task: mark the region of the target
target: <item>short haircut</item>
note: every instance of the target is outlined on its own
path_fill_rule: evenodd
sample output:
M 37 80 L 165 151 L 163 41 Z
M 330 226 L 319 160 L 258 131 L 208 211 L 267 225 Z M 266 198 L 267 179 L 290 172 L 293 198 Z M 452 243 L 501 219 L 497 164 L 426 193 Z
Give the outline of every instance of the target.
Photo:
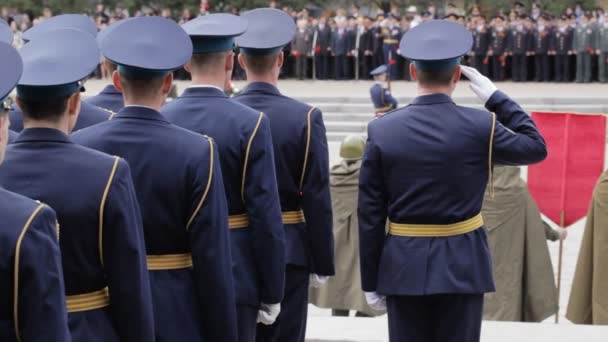
M 421 85 L 426 86 L 446 86 L 450 84 L 454 75 L 456 71 L 456 67 L 454 67 L 449 69 L 428 71 L 423 71 L 416 68 L 416 73 L 418 81 Z
M 163 85 L 165 77 L 145 78 L 135 78 L 129 77 L 122 73 L 120 73 L 120 79 L 124 94 L 128 97 L 134 99 L 148 99 L 157 96 L 161 89 Z
M 253 56 L 244 54 L 245 63 L 248 69 L 254 74 L 266 74 L 270 72 L 275 66 L 278 58 L 278 54 L 275 54 L 263 56 Z
M 107 65 L 110 73 L 112 73 L 117 70 L 117 65 L 108 60 L 108 61 Z
M 67 109 L 69 97 L 74 94 L 71 94 L 60 97 L 38 101 L 28 100 L 20 98 L 19 106 L 25 118 L 33 119 L 37 121 L 44 120 L 54 122 L 58 122 Z
M 204 53 L 197 53 L 193 55 L 191 59 L 190 64 L 192 68 L 199 72 L 204 72 L 211 69 L 215 69 L 221 66 L 223 69 L 227 55 L 232 51 L 220 51 L 222 52 Z

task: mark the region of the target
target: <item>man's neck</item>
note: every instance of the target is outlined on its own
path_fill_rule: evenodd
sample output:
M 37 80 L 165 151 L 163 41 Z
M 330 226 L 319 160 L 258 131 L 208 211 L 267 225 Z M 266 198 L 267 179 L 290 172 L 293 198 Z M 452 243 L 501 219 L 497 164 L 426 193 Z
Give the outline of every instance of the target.
M 45 128 L 54 129 L 62 132 L 67 135 L 71 134 L 70 133 L 68 119 L 62 119 L 57 122 L 45 121 L 34 120 L 26 119 L 24 122 L 24 129 L 35 128 Z
M 420 96 L 435 94 L 442 94 L 446 95 L 450 97 L 452 96 L 453 90 L 452 88 L 447 86 L 445 87 L 425 87 L 418 84 L 417 89 L 417 95 Z
M 266 75 L 255 75 L 251 73 L 247 72 L 247 79 L 249 83 L 253 83 L 257 82 L 266 83 L 270 84 L 276 87 L 278 83 L 278 79 L 271 74 L 273 73 L 270 73 Z
M 192 80 L 191 85 L 194 86 L 213 86 L 222 89 L 224 89 L 225 85 L 225 75 L 223 76 L 203 75 L 198 75 L 192 74 Z
M 157 111 L 160 111 L 162 104 L 157 101 L 143 101 L 129 100 L 125 99 L 125 107 L 133 106 L 144 107 L 153 109 Z M 164 103 L 164 99 L 162 102 Z

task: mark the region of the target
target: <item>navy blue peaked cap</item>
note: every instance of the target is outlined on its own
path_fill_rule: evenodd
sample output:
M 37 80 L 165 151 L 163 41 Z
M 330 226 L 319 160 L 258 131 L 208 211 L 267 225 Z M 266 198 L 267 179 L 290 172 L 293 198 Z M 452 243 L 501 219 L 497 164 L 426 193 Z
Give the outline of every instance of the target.
M 0 63 L 0 101 L 3 101 L 11 92 L 18 82 L 22 74 L 23 69 L 23 65 L 21 57 L 15 48 L 11 45 L 4 42 L 0 42 L 0 60 L 3 63 Z
M 104 35 L 101 44 L 102 53 L 111 62 L 118 65 L 119 72 L 129 77 L 141 79 L 149 79 L 164 76 L 186 64 L 192 56 L 193 49 L 191 40 L 187 33 L 175 22 L 161 17 L 138 17 L 122 22 Z
M 77 14 L 64 14 L 49 18 L 36 25 L 24 32 L 23 37 L 24 41 L 31 41 L 35 39 L 49 31 L 60 29 L 76 29 L 87 33 L 95 37 L 98 31 L 94 21 L 88 16 Z
M 400 47 L 401 55 L 411 60 L 413 60 L 417 69 L 428 70 L 436 70 L 448 68 L 458 65 L 462 56 L 469 52 L 473 44 L 473 38 L 471 33 L 461 24 L 445 20 L 433 20 L 417 26 L 406 33 L 403 37 L 400 43 Z
M 113 23 L 104 29 L 100 31 L 97 35 L 97 42 L 100 49 L 101 49 L 102 44 L 103 39 L 104 40 L 108 33 L 115 29 L 122 24 L 130 20 L 135 19 L 133 18 L 126 18 L 128 19 L 123 19 Z
M 223 13 L 218 13 L 199 17 L 184 24 L 182 27 L 191 38 L 193 43 L 194 53 L 211 53 L 231 50 L 234 46 L 234 38 L 243 34 L 246 30 L 248 25 L 247 20 L 242 17 Z
M 248 20 L 249 26 L 244 34 L 236 38 L 237 44 L 242 52 L 247 55 L 269 55 L 279 53 L 283 47 L 291 42 L 296 32 L 296 26 L 292 17 L 283 11 L 269 8 L 261 8 L 246 12 L 242 16 Z
M 375 76 L 389 72 L 388 71 L 388 69 L 386 65 L 381 65 L 379 66 L 370 72 L 370 75 Z
M 13 38 L 13 34 L 11 29 L 7 22 L 2 19 L 0 19 L 0 42 L 6 43 L 8 44 L 12 44 Z
M 99 63 L 99 51 L 94 37 L 88 33 L 73 29 L 57 29 L 42 34 L 34 40 L 24 46 L 20 51 L 24 66 L 23 74 L 17 87 L 18 97 L 29 100 L 45 100 L 65 96 L 80 91 L 81 87 L 79 82 L 86 78 L 92 73 Z

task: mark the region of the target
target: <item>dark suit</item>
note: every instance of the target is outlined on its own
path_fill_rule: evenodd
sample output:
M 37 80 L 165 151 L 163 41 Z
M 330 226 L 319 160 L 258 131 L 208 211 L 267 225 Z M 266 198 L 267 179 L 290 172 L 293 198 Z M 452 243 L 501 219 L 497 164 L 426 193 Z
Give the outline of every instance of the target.
M 330 74 L 329 63 L 330 51 L 329 53 L 328 48 L 331 48 L 332 38 L 332 34 L 331 29 L 327 24 L 321 29 L 318 25 L 316 29 L 317 38 L 315 48 L 314 46 L 315 52 L 316 74 L 317 79 L 324 80 L 328 79 Z
M 0 340 L 4 342 L 31 341 L 35 342 L 58 341 L 70 341 L 65 300 L 65 291 L 61 258 L 58 240 L 57 220 L 55 212 L 47 206 L 25 197 L 0 188 L 0 216 L 2 220 L 0 227 L 0 295 Z
M 258 328 L 258 341 L 289 342 L 293 341 L 304 342 L 308 300 L 308 273 L 330 276 L 334 274 L 333 251 L 332 214 L 329 187 L 329 166 L 326 133 L 321 111 L 280 94 L 277 88 L 267 83 L 256 82 L 248 85 L 234 100 L 267 114 L 270 124 L 274 149 L 276 174 L 282 211 L 294 213 L 291 220 L 286 220 L 284 214 L 287 267 L 285 297 L 282 306 L 282 311 L 274 325 Z
M 345 29 L 341 31 L 337 29 L 332 35 L 332 52 L 335 57 L 334 61 L 335 77 L 336 80 L 346 80 L 349 73 L 349 67 L 347 61 L 347 54 L 349 53 L 349 49 L 351 45 L 350 40 L 350 36 L 347 30 Z
M 53 207 L 57 213 L 61 232 L 60 245 L 68 306 L 70 331 L 73 341 L 152 341 L 154 330 L 149 279 L 147 271 L 141 219 L 128 164 L 123 160 L 75 144 L 63 132 L 48 128 L 30 128 L 23 131 L 14 143 L 8 147 L 5 161 L 0 170 L 0 183 L 10 190 L 41 201 Z M 88 307 L 79 302 L 79 295 L 98 299 L 89 301 L 99 304 Z
M 515 29 L 510 32 L 509 46 L 508 50 L 512 53 L 512 80 L 515 82 L 523 82 L 527 81 L 528 75 L 528 54 L 531 49 L 531 35 L 528 30 L 524 29 L 520 31 Z
M 372 77 L 368 74 L 372 70 L 373 64 L 373 54 L 371 54 L 373 51 L 373 35 L 369 28 L 363 28 L 359 38 L 359 46 L 358 50 L 359 62 L 359 71 L 360 69 L 359 78 L 362 79 L 369 79 Z M 366 52 L 370 52 L 367 55 Z
M 573 30 L 568 28 L 564 31 L 554 30 L 551 41 L 551 49 L 556 52 L 555 63 L 555 82 L 569 82 L 571 71 L 570 72 L 569 54 L 572 50 Z
M 170 124 L 158 111 L 147 107 L 129 106 L 124 108 L 111 120 L 73 134 L 74 141 L 91 148 L 124 158 L 129 162 L 142 215 L 152 293 L 156 331 L 156 341 L 173 341 L 177 335 L 185 341 L 237 341 L 235 305 L 226 202 L 217 148 L 211 139 Z
M 542 82 L 548 82 L 550 79 L 550 66 L 549 61 L 548 52 L 550 48 L 550 41 L 552 34 L 549 28 L 542 31 L 535 30 L 533 36 L 533 43 L 535 55 L 535 81 Z
M 210 136 L 217 142 L 231 223 L 242 217 L 247 217 L 245 224 L 231 224 L 232 258 L 236 295 L 237 312 L 239 316 L 239 342 L 255 341 L 257 313 L 261 303 L 271 304 L 280 303 L 284 293 L 285 263 L 284 229 L 282 224 L 281 209 L 275 176 L 273 147 L 269 121 L 264 114 L 231 100 L 219 89 L 211 87 L 191 87 L 186 89 L 182 95 L 166 105 L 162 110 L 162 114 L 172 123 L 197 133 Z
M 9 133 L 8 140 L 8 144 L 12 143 L 18 137 L 18 133 L 15 132 L 11 130 L 9 130 L 8 133 Z
M 484 75 L 489 76 L 489 62 L 487 58 L 487 53 L 490 46 L 491 37 L 489 28 L 485 27 L 482 31 L 474 30 L 472 32 L 474 43 L 472 49 L 473 56 L 472 61 L 472 66 L 478 70 Z
M 506 62 L 506 56 L 505 54 L 508 49 L 510 37 L 510 34 L 508 30 L 504 29 L 503 31 L 493 30 L 491 35 L 491 39 L 489 49 L 492 53 L 491 63 L 492 67 L 492 71 L 491 75 L 494 80 L 498 81 L 502 81 L 505 77 L 504 73 Z
M 124 103 L 122 93 L 116 89 L 113 85 L 108 85 L 98 94 L 94 96 L 86 98 L 82 101 L 87 103 L 112 112 L 117 113 L 124 107 Z
M 359 202 L 360 255 L 363 291 L 387 295 L 390 341 L 478 341 L 481 324 L 483 293 L 494 291 L 492 267 L 486 232 L 480 212 L 492 162 L 500 164 L 528 164 L 542 161 L 546 156 L 546 147 L 531 118 L 514 102 L 501 92 L 496 92 L 487 103 L 488 110 L 497 114 L 494 132 L 493 115 L 487 112 L 457 106 L 446 94 L 434 94 L 417 97 L 410 106 L 394 111 L 370 123 L 368 129 L 368 140 L 361 168 Z M 388 236 L 386 232 L 387 218 L 391 222 Z
M 111 117 L 112 113 L 110 112 L 83 101 L 81 104 L 80 112 L 75 126 L 73 130 L 74 132 L 87 127 L 106 121 Z M 18 106 L 15 103 L 9 113 L 11 124 L 10 129 L 18 133 L 24 129 L 23 122 L 23 115 Z

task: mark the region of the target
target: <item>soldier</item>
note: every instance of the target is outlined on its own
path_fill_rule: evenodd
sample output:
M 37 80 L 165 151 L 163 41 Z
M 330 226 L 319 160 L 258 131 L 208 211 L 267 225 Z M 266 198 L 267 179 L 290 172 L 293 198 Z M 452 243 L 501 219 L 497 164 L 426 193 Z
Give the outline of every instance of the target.
M 581 21 L 574 32 L 573 41 L 573 49 L 576 56 L 576 83 L 590 83 L 592 80 L 591 57 L 596 51 L 595 45 L 597 42 L 596 34 L 597 34 L 595 27 L 590 23 L 591 17 L 591 13 L 586 13 L 581 17 Z
M 512 56 L 512 80 L 515 82 L 526 82 L 528 77 L 527 68 L 527 58 L 531 42 L 530 37 L 531 37 L 530 33 L 522 21 L 526 19 L 526 15 L 518 17 L 518 20 L 511 31 L 511 37 L 509 40 L 509 52 Z
M 278 74 L 284 57 L 280 50 L 283 45 L 288 43 L 293 35 L 294 27 L 292 19 L 282 11 L 270 9 L 256 9 L 244 15 L 249 21 L 249 27 L 245 35 L 235 38 L 242 51 L 239 61 L 246 71 L 249 84 L 235 99 L 239 102 L 266 114 L 270 122 L 274 149 L 276 174 L 283 215 L 286 245 L 286 277 L 285 296 L 281 304 L 281 312 L 273 326 L 258 326 L 257 341 L 303 342 L 305 334 L 309 283 L 314 287 L 321 287 L 334 272 L 332 218 L 329 188 L 329 167 L 326 131 L 320 110 L 282 95 L 276 87 Z
M 348 69 L 347 56 L 349 53 L 350 40 L 348 33 L 346 29 L 346 23 L 345 19 L 337 19 L 337 25 L 338 27 L 332 34 L 331 50 L 334 57 L 335 80 L 345 80 L 348 74 Z
M 483 307 L 483 294 L 494 291 L 491 262 L 483 220 L 480 213 L 485 189 L 494 163 L 511 164 L 527 164 L 542 161 L 546 155 L 546 147 L 531 118 L 512 100 L 496 88 L 492 82 L 474 69 L 459 65 L 462 56 L 468 52 L 473 44 L 472 34 L 459 24 L 438 20 L 411 29 L 401 42 L 401 52 L 413 61 L 411 72 L 418 83 L 419 96 L 410 105 L 371 122 L 368 127 L 368 139 L 361 169 L 359 192 L 359 219 L 362 284 L 369 304 L 375 309 L 388 308 L 389 336 L 391 341 L 479 341 Z M 461 69 L 471 82 L 471 88 L 484 103 L 489 112 L 456 106 L 451 98 L 461 76 Z M 385 228 L 390 217 L 388 236 Z
M 94 22 L 89 17 L 77 14 L 64 14 L 45 20 L 39 24 L 34 26 L 23 34 L 23 39 L 27 42 L 36 40 L 38 36 L 43 35 L 47 32 L 55 29 L 70 28 L 77 29 L 88 33 L 93 36 L 97 36 L 97 28 Z M 81 102 L 80 111 L 74 131 L 108 120 L 112 113 L 87 103 Z M 20 132 L 23 130 L 23 115 L 20 108 L 16 105 L 14 105 L 9 113 L 11 121 L 11 131 Z
M 291 47 L 291 53 L 295 60 L 295 77 L 300 80 L 303 80 L 307 75 L 307 60 L 312 48 L 312 37 L 308 29 L 308 23 L 306 19 L 299 19 L 297 22 L 297 30 L 294 36 Z
M 374 77 L 374 83 L 370 89 L 370 93 L 373 104 L 375 109 L 376 117 L 381 117 L 386 113 L 397 108 L 398 104 L 397 100 L 392 96 L 390 89 L 384 88 L 384 84 L 387 80 L 387 76 L 388 68 L 384 65 L 383 65 L 373 70 L 370 74 Z
M 228 214 L 217 148 L 213 140 L 170 124 L 159 111 L 172 87 L 172 72 L 186 64 L 192 56 L 192 43 L 185 31 L 174 22 L 160 17 L 139 17 L 124 22 L 108 32 L 101 42 L 103 56 L 119 66 L 113 76 L 113 83 L 123 94 L 126 106 L 111 120 L 80 131 L 73 135 L 74 141 L 97 150 L 125 158 L 133 170 L 132 175 L 142 215 L 153 303 L 156 341 L 175 341 L 175 335 L 186 341 L 237 341 L 237 329 L 228 225 Z
M 470 53 L 472 58 L 472 66 L 478 70 L 484 75 L 488 75 L 489 71 L 487 55 L 490 45 L 489 46 L 491 37 L 489 28 L 487 26 L 485 17 L 481 16 L 477 19 L 477 22 L 472 32 L 473 36 L 474 42 L 472 49 Z
M 71 29 L 57 29 L 42 33 L 20 50 L 24 63 L 24 72 L 17 87 L 17 102 L 23 110 L 25 128 L 14 143 L 8 148 L 4 165 L 0 170 L 0 182 L 9 190 L 47 203 L 57 211 L 61 232 L 61 249 L 70 332 L 73 341 L 150 341 L 154 339 L 152 308 L 149 279 L 147 274 L 142 227 L 128 164 L 122 159 L 97 152 L 74 144 L 68 136 L 74 127 L 78 117 L 82 81 L 95 69 L 99 61 L 99 53 L 94 37 L 87 33 Z M 77 182 L 79 186 L 69 186 L 70 182 Z
M 604 83 L 608 83 L 608 30 L 608 22 L 605 18 L 604 22 L 598 27 L 596 38 L 597 36 L 596 49 L 596 53 L 598 57 L 598 72 L 599 76 L 598 78 L 599 82 Z
M 553 31 L 552 49 L 555 53 L 555 82 L 570 82 L 570 66 L 569 57 L 572 53 L 573 31 L 569 26 L 567 16 L 563 15 L 560 18 L 557 29 Z
M 373 66 L 374 68 L 384 64 L 384 58 L 385 60 L 383 49 L 383 37 L 382 32 L 385 19 L 384 14 L 379 14 L 376 18 L 374 25 L 372 28 L 373 42 L 372 47 L 373 45 L 373 52 L 374 58 Z
M 194 47 L 194 54 L 185 69 L 192 75 L 193 84 L 179 97 L 165 106 L 161 112 L 172 123 L 200 134 L 208 135 L 217 141 L 228 205 L 233 264 L 239 333 L 239 342 L 255 341 L 257 320 L 268 325 L 273 323 L 280 311 L 280 303 L 283 298 L 285 269 L 284 229 L 281 220 L 281 210 L 274 169 L 274 158 L 270 125 L 267 117 L 263 114 L 229 99 L 220 92 L 226 75 L 225 70 L 232 70 L 234 38 L 244 33 L 248 24 L 245 19 L 227 14 L 211 14 L 186 23 L 183 27 L 190 36 Z
M 331 29 L 327 23 L 327 17 L 320 17 L 319 23 L 315 29 L 316 38 L 315 47 L 316 79 L 325 80 L 329 78 L 329 58 L 331 51 L 331 46 L 332 34 Z
M 551 34 L 550 29 L 547 24 L 550 19 L 545 16 L 541 16 L 538 20 L 536 29 L 533 35 L 533 41 L 535 60 L 535 82 L 548 82 L 550 79 L 549 49 Z
M 385 59 L 384 62 L 388 69 L 388 74 L 391 80 L 397 80 L 399 77 L 398 67 L 396 62 L 398 57 L 399 44 L 402 34 L 400 28 L 397 23 L 401 19 L 392 13 L 388 17 L 387 26 L 382 30 L 383 40 L 383 54 Z
M 1 296 L 0 303 L 3 315 L 0 321 L 0 340 L 8 342 L 27 341 L 41 342 L 46 341 L 70 341 L 65 300 L 65 291 L 62 266 L 58 240 L 57 220 L 55 212 L 46 205 L 6 190 L 0 187 L 0 215 L 2 222 L 0 229 L 0 289 Z M 9 132 L 8 106 L 3 103 L 20 78 L 23 67 L 22 61 L 18 53 L 8 42 L 7 36 L 12 38 L 12 34 L 7 34 L 0 23 L 0 99 L 3 105 L 0 109 L 0 165 L 4 158 Z
M 491 33 L 489 46 L 487 55 L 491 57 L 492 73 L 491 73 L 493 80 L 498 81 L 504 80 L 504 71 L 506 63 L 506 52 L 508 48 L 509 40 L 509 32 L 505 25 L 505 20 L 503 16 L 499 15 L 493 17 L 494 26 Z

